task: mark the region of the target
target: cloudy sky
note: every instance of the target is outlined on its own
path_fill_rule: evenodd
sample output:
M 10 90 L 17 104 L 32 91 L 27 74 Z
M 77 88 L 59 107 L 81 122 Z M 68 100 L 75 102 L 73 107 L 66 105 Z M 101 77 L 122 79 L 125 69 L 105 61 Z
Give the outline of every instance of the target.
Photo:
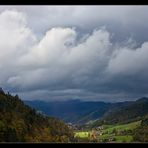
M 73 99 L 107 101 L 113 101 L 134 100 L 140 97 L 148 96 L 148 10 L 148 6 L 0 6 L 0 85 L 5 90 L 15 94 L 17 93 L 23 100 L 64 100 Z

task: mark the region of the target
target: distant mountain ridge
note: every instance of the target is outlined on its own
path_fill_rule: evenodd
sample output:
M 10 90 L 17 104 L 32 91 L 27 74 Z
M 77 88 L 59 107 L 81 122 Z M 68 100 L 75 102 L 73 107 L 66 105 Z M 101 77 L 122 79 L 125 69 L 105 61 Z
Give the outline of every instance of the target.
M 25 101 L 25 103 L 29 105 L 38 110 L 40 110 L 44 113 L 48 115 L 57 117 L 67 122 L 77 123 L 78 124 L 79 122 L 82 123 L 86 122 L 90 120 L 96 119 L 100 117 L 109 109 L 110 103 L 98 102 L 82 102 L 78 100 L 74 100 L 70 101 L 59 101 L 53 102 L 35 101 Z
M 137 117 L 142 116 L 148 113 L 148 98 L 144 97 L 140 99 L 139 99 L 136 101 L 129 101 L 113 103 L 97 102 L 90 102 L 92 101 L 83 102 L 79 100 L 63 101 L 50 102 L 38 101 L 25 101 L 25 103 L 29 105 L 38 110 L 40 110 L 44 113 L 48 115 L 57 117 L 65 121 L 66 122 L 70 122 L 74 124 L 84 124 L 92 120 L 108 120 L 108 122 L 119 122 L 119 121 L 118 117 L 123 115 L 122 120 L 126 121 L 128 117 L 131 121 L 134 118 L 139 118 Z M 144 106 L 139 107 L 141 103 Z M 128 112 L 126 111 L 127 109 L 128 111 Z M 126 116 L 128 115 L 129 117 Z
M 67 101 L 55 101 L 50 102 L 38 101 L 25 101 L 25 103 L 38 110 L 40 110 L 44 113 L 51 116 L 57 117 L 65 121 L 66 122 L 70 122 L 74 124 L 84 123 L 90 120 L 97 119 L 100 117 L 102 117 L 102 114 L 104 114 L 110 105 L 107 105 L 105 109 L 105 111 L 103 111 L 104 109 L 104 103 L 105 105 L 107 104 L 103 102 L 103 107 L 102 105 L 102 101 L 101 104 L 97 102 L 83 102 L 79 100 L 69 100 Z M 101 112 L 99 112 L 100 115 L 97 114 L 95 119 L 94 115 L 95 117 L 94 111 L 95 113 L 96 109 L 98 112 L 98 108 L 100 107 Z M 89 114 L 93 114 L 93 116 L 90 117 Z M 84 118 L 89 117 L 90 118 L 84 120 Z

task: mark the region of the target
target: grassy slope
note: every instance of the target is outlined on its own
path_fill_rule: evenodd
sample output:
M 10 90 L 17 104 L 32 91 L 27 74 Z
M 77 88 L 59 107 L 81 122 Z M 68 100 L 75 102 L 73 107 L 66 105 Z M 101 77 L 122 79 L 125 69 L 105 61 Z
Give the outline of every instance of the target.
M 121 131 L 124 130 L 132 130 L 136 128 L 140 125 L 141 121 L 135 121 L 137 122 L 128 123 L 128 124 L 114 125 L 106 125 L 104 126 L 105 130 L 104 128 L 103 132 L 107 133 L 105 132 L 112 133 L 113 130 L 115 130 L 113 129 Z
M 127 123 L 129 124 L 113 125 L 106 125 L 102 126 L 104 127 L 104 130 L 101 131 L 105 134 L 101 135 L 100 135 L 96 137 L 100 140 L 103 139 L 107 139 L 111 137 L 117 139 L 114 141 L 119 142 L 132 142 L 133 138 L 133 136 L 131 135 L 116 135 L 112 132 L 115 130 L 117 131 L 121 131 L 126 130 L 126 131 L 130 130 L 134 130 L 135 129 L 140 125 L 141 121 L 136 121 L 138 122 Z M 80 132 L 75 132 L 75 137 L 82 138 L 82 139 L 85 138 L 89 138 L 88 136 L 90 131 L 78 131 Z
M 117 136 L 110 134 L 106 134 L 104 135 L 98 136 L 99 141 L 100 140 L 104 139 L 115 138 L 115 141 L 118 142 L 132 142 L 133 138 L 133 136 L 129 135 L 117 135 Z
M 75 137 L 85 138 L 89 138 L 88 137 L 89 132 L 76 132 L 75 135 Z

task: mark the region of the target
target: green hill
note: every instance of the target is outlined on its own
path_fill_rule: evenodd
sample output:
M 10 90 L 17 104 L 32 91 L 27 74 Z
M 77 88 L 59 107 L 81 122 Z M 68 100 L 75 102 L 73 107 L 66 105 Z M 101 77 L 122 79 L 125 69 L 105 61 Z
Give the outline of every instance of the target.
M 105 115 L 104 120 L 109 121 L 107 122 L 118 123 L 123 123 L 130 122 L 135 120 L 139 120 L 143 118 L 144 116 L 148 114 L 148 99 L 146 98 L 143 98 L 139 99 L 136 101 L 124 107 L 119 108 L 118 110 L 114 111 L 106 116 Z
M 93 123 L 93 126 L 97 126 L 103 124 L 108 124 L 125 123 L 129 123 L 135 121 L 142 120 L 147 114 L 148 116 L 148 98 L 142 98 L 135 101 L 131 102 L 125 105 L 124 104 L 118 107 L 114 108 L 113 108 L 107 112 L 106 113 L 102 118 Z
M 21 101 L 17 95 L 13 96 L 9 94 L 6 94 L 1 88 L 0 93 L 0 142 L 69 142 L 74 140 L 73 135 L 73 131 L 69 129 L 65 123 L 57 119 L 50 117 L 45 116 L 39 113 L 35 110 L 26 105 Z

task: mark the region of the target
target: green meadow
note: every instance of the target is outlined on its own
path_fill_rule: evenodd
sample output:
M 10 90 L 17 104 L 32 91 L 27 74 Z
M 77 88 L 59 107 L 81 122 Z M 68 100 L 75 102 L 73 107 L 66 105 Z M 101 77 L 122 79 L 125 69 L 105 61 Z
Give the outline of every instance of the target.
M 110 140 L 111 138 L 113 142 L 132 142 L 133 140 L 132 131 L 138 127 L 139 126 L 140 126 L 141 121 L 138 121 L 134 122 L 126 124 L 108 125 L 103 125 L 103 129 L 101 131 L 102 134 L 100 135 L 101 134 L 96 134 L 97 140 L 99 142 L 110 142 Z M 75 137 L 81 139 L 81 140 L 84 139 L 86 140 L 87 138 L 89 142 L 90 139 L 89 134 L 91 134 L 91 131 L 76 131 L 75 133 Z

